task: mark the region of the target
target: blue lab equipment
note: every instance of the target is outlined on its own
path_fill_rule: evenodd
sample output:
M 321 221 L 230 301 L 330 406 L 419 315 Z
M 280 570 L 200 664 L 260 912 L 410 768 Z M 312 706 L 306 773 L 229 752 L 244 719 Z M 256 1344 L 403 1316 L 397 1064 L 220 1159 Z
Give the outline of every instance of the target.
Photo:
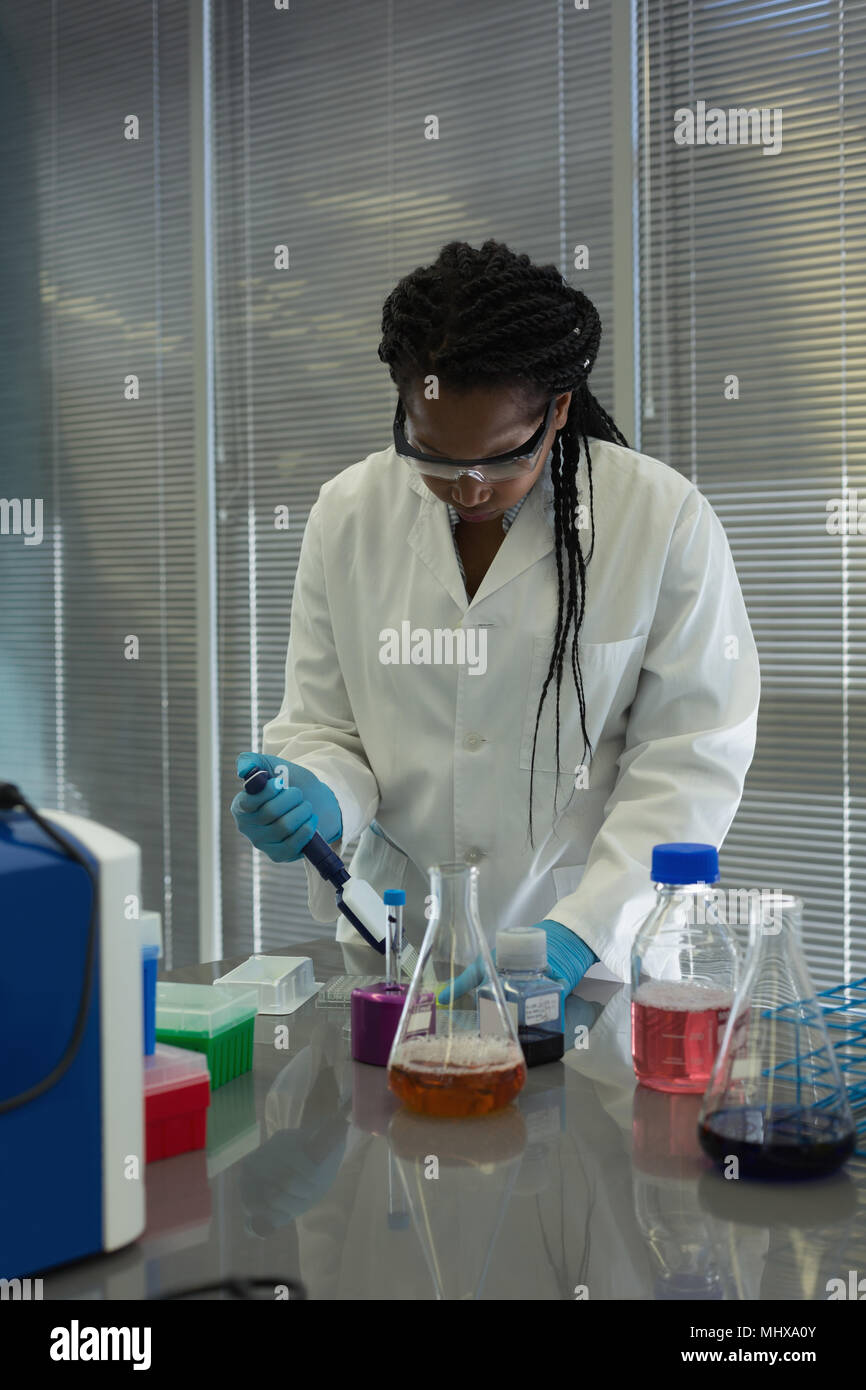
M 143 998 L 143 1051 L 146 1056 L 154 1056 L 156 1043 L 156 988 L 158 967 L 159 947 L 155 944 L 141 945 Z
M 105 828 L 64 812 L 37 812 L 14 785 L 0 782 L 0 1059 L 0 1278 L 18 1278 L 97 1252 L 114 1250 L 136 1238 L 144 1228 L 144 1167 L 141 949 L 135 921 L 126 920 L 129 903 L 139 897 L 140 853 L 137 845 Z M 130 1172 L 129 1158 L 138 1159 L 140 1172 Z
M 367 943 L 380 954 L 386 954 L 385 909 L 382 900 L 365 881 L 351 876 L 342 861 L 319 832 L 315 830 L 310 840 L 303 847 L 301 852 L 323 878 L 335 888 L 337 908 L 355 928 Z M 250 795 L 259 795 L 268 784 L 271 774 L 268 769 L 257 768 L 238 775 L 244 777 L 244 790 Z

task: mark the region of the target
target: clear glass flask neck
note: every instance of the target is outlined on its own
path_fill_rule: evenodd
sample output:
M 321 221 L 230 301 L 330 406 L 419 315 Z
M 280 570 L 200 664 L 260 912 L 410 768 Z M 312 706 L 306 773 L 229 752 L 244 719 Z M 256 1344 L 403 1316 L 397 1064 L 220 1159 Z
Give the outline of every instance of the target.
M 465 966 L 469 965 L 477 956 L 479 941 L 486 939 L 478 908 L 478 868 L 457 862 L 432 866 L 429 870 L 430 891 L 427 899 L 428 937 L 437 934 L 450 933 L 456 961 Z
M 752 1004 L 763 1003 L 770 1009 L 809 997 L 813 991 L 802 948 L 803 900 L 792 895 L 774 894 L 754 906 L 749 915 L 749 946 L 739 995 L 750 995 Z

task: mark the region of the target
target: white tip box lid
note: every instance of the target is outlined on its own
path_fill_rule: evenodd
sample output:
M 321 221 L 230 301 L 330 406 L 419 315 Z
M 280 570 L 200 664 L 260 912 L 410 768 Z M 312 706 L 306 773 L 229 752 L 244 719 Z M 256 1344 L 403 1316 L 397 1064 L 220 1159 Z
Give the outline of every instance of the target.
M 258 994 L 256 989 L 239 990 L 212 985 L 165 981 L 157 982 L 156 1005 L 156 1028 L 212 1036 L 255 1015 L 258 1004 Z
M 144 1092 L 146 1096 L 174 1089 L 209 1079 L 208 1057 L 202 1053 L 157 1042 L 154 1054 L 144 1057 Z
M 315 981 L 312 960 L 307 957 L 288 957 L 265 955 L 254 955 L 214 982 L 218 985 L 235 990 L 252 987 L 257 989 L 258 1013 L 279 1015 L 292 1012 L 314 995 L 321 986 Z

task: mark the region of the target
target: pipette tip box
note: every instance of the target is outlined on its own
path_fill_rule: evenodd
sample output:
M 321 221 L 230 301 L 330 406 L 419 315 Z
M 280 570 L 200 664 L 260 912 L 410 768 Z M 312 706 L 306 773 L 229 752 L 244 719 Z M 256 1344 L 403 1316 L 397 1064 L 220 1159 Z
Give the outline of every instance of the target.
M 312 959 L 305 957 L 287 957 L 267 955 L 253 955 L 234 969 L 216 980 L 215 985 L 236 989 L 256 988 L 258 996 L 258 1010 L 259 1014 L 283 1015 L 292 1013 L 316 993 L 321 986 L 315 981 Z
M 165 1044 L 157 1044 L 153 1054 L 144 1057 L 145 1145 L 146 1163 L 205 1148 L 207 1112 L 210 1101 L 210 1084 L 207 1058 L 195 1052 Z
M 255 1017 L 258 1007 L 258 989 L 241 989 L 215 985 L 189 984 L 164 981 L 157 984 L 156 1011 L 156 1036 L 158 1041 L 204 1053 L 210 1070 L 211 1089 L 215 1089 L 252 1068 Z

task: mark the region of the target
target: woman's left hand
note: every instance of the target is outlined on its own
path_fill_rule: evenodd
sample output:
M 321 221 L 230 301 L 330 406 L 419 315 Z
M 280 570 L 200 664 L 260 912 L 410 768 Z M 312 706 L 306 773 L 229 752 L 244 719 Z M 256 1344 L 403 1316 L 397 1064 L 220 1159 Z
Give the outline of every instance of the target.
M 547 939 L 548 966 L 545 973 L 548 977 L 566 984 L 569 993 L 574 990 L 587 970 L 598 958 L 588 945 L 581 938 L 561 924 L 550 919 L 546 919 L 534 925 L 545 932 Z M 437 996 L 437 1003 L 446 1006 L 486 981 L 487 973 L 480 956 L 454 980 L 453 986 L 445 985 Z M 496 962 L 495 949 L 491 954 L 494 966 Z
M 599 959 L 595 952 L 574 932 L 552 919 L 546 919 L 536 925 L 545 931 L 547 937 L 548 959 L 547 974 L 565 984 L 569 993 L 574 990 L 590 966 Z

